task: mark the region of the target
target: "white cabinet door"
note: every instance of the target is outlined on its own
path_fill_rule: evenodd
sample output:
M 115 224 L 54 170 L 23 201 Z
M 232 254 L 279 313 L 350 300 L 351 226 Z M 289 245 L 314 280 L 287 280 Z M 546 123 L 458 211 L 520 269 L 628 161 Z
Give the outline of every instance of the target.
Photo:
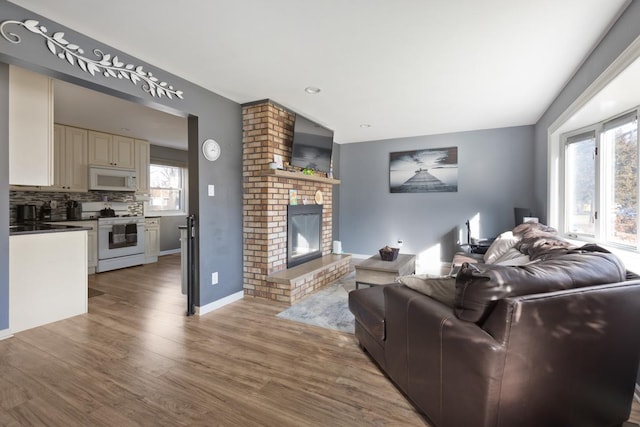
M 87 131 L 85 130 L 56 124 L 54 127 L 54 186 L 49 189 L 56 191 L 75 191 L 84 192 L 88 191 L 87 144 Z
M 149 263 L 156 262 L 160 252 L 160 233 L 159 218 L 147 218 L 145 221 L 145 263 Z
M 136 193 L 149 196 L 150 192 L 149 176 L 150 172 L 149 168 L 150 162 L 150 143 L 147 141 L 135 139 L 135 155 L 137 178 L 138 188 Z
M 31 72 L 14 66 L 10 66 L 9 79 L 9 181 L 10 185 L 39 185 L 50 186 L 54 184 L 54 149 L 53 104 L 53 81 L 48 77 Z
M 135 146 L 133 138 L 93 131 L 89 131 L 88 135 L 89 145 L 89 164 L 93 165 L 114 166 L 133 169 L 135 166 Z
M 67 126 L 65 129 L 65 149 L 66 171 L 66 186 L 68 190 L 84 192 L 88 191 L 88 146 L 87 142 L 88 134 L 87 130 Z
M 64 190 L 66 183 L 66 158 L 65 135 L 65 128 L 63 125 L 55 124 L 54 127 L 54 182 L 51 190 L 57 191 L 58 190 Z
M 112 161 L 115 166 L 125 168 L 135 168 L 135 144 L 133 138 L 117 135 L 113 135 Z
M 112 157 L 112 135 L 110 134 L 94 131 L 88 131 L 88 163 L 92 165 L 113 166 Z
M 98 257 L 97 231 L 97 226 L 94 229 L 88 232 L 88 270 L 89 274 L 95 273 L 95 268 L 97 267 Z

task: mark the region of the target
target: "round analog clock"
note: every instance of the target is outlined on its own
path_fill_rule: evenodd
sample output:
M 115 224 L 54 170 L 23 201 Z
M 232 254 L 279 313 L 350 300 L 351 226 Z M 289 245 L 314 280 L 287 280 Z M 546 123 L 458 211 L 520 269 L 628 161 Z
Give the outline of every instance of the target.
M 212 161 L 217 160 L 220 156 L 221 152 L 221 148 L 219 144 L 215 140 L 211 139 L 208 139 L 203 142 L 202 149 L 203 154 L 207 160 Z

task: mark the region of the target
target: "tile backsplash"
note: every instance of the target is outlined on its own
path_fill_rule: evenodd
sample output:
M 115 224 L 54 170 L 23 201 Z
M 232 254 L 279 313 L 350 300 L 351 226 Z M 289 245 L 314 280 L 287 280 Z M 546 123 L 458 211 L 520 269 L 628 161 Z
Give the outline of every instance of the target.
M 16 206 L 23 204 L 31 204 L 36 205 L 39 215 L 39 210 L 43 203 L 53 201 L 57 202 L 57 207 L 52 210 L 52 220 L 62 220 L 66 219 L 66 201 L 73 200 L 80 202 L 98 202 L 103 201 L 105 196 L 109 202 L 127 202 L 130 215 L 144 215 L 143 202 L 135 200 L 135 195 L 131 192 L 122 192 L 92 191 L 84 193 L 77 193 L 30 191 L 10 191 L 10 223 L 14 224 L 17 219 Z

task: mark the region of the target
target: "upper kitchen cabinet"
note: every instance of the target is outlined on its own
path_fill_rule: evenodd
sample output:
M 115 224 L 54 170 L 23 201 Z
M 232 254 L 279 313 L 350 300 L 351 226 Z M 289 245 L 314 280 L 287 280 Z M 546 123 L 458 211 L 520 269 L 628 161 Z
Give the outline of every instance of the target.
M 14 66 L 10 66 L 9 77 L 9 181 L 11 185 L 51 186 L 54 182 L 53 105 L 53 80 L 48 77 L 25 70 Z
M 136 139 L 135 142 L 135 156 L 138 188 L 137 189 L 137 194 L 149 196 L 150 192 L 150 182 L 149 178 L 150 174 L 150 144 L 148 141 Z
M 54 185 L 52 190 L 73 191 L 84 192 L 88 191 L 88 166 L 87 168 L 88 149 L 87 144 L 88 134 L 87 130 L 55 124 L 54 129 Z
M 89 155 L 89 164 L 94 165 L 110 166 L 135 169 L 135 146 L 133 138 L 93 131 L 89 131 L 88 135 Z

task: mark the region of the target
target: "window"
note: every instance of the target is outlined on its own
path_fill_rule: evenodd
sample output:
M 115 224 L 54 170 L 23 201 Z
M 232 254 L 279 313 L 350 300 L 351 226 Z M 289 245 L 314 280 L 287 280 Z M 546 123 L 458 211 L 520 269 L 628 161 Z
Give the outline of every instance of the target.
M 565 175 L 566 183 L 566 193 L 565 197 L 566 205 L 566 213 L 565 218 L 566 230 L 577 235 L 595 236 L 596 194 L 596 165 L 595 161 L 596 143 L 594 132 L 589 132 L 568 138 L 565 148 L 566 164 L 566 171 Z
M 639 193 L 638 178 L 638 118 L 637 109 L 620 116 L 563 136 L 564 148 L 564 230 L 569 236 L 597 241 L 609 245 L 639 251 L 638 229 L 638 197 Z
M 186 191 L 186 169 L 182 167 L 154 164 L 150 164 L 150 198 L 148 204 L 148 212 L 160 215 L 187 214 L 186 203 L 187 198 Z

